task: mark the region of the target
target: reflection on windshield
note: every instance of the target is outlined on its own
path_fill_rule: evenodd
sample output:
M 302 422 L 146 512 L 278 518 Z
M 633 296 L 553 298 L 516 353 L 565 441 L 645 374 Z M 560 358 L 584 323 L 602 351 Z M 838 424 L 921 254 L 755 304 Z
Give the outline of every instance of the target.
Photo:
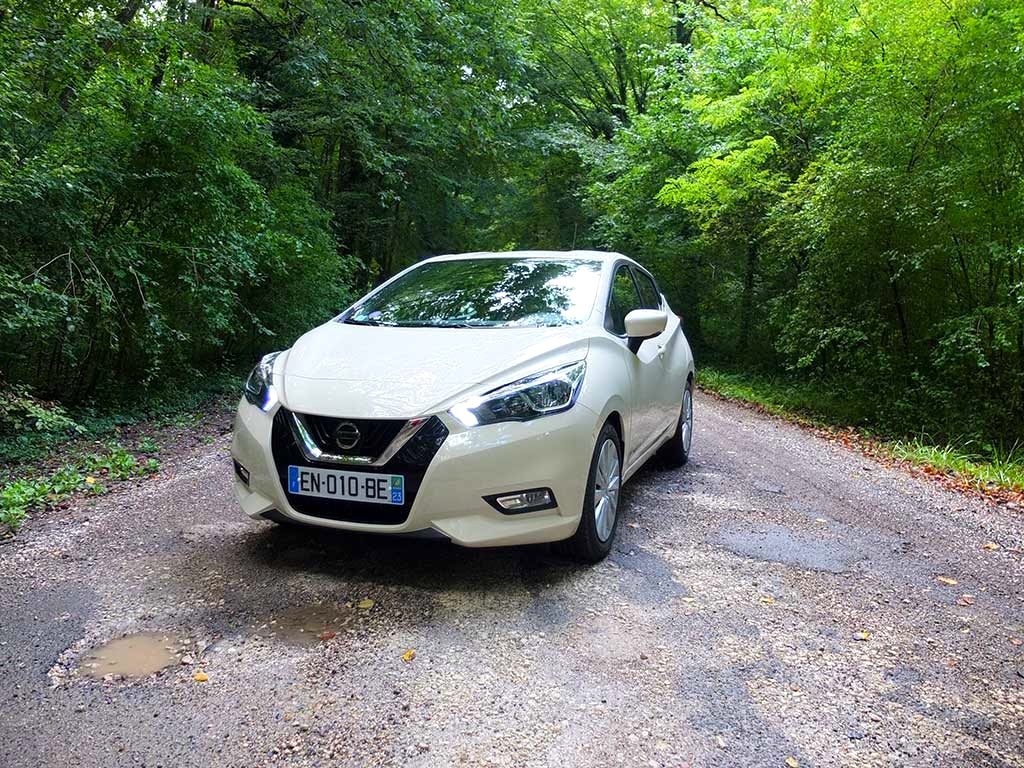
M 601 262 L 577 260 L 502 258 L 452 260 L 426 263 L 390 284 L 338 319 L 347 323 L 367 325 L 393 325 L 407 327 L 485 327 L 552 326 L 580 323 L 591 314 L 600 279 Z

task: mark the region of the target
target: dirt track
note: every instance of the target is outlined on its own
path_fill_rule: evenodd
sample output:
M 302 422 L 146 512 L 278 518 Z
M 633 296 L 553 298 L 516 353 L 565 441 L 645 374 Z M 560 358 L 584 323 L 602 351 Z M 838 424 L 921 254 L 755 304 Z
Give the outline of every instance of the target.
M 1024 518 L 912 478 L 793 427 L 702 396 L 698 402 L 694 460 L 682 471 L 645 470 L 628 485 L 617 550 L 597 568 L 572 566 L 545 548 L 473 551 L 438 543 L 284 530 L 243 518 L 231 498 L 227 436 L 167 464 L 159 477 L 33 523 L 0 553 L 0 766 L 408 765 L 413 766 L 784 766 L 790 757 L 801 766 L 1023 766 L 1024 758 Z M 89 678 L 89 649 L 113 638 L 145 630 L 175 634 L 188 661 L 139 680 Z

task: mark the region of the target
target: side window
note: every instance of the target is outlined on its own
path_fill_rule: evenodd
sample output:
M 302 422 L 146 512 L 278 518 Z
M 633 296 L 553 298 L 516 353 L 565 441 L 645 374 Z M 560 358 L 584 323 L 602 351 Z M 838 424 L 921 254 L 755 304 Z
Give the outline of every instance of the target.
M 639 290 L 643 308 L 650 309 L 661 309 L 661 298 L 653 279 L 647 274 L 635 268 L 634 273 Z
M 619 335 L 625 335 L 625 316 L 630 312 L 642 306 L 630 269 L 624 265 L 618 268 L 613 279 L 609 299 L 606 326 L 612 333 Z

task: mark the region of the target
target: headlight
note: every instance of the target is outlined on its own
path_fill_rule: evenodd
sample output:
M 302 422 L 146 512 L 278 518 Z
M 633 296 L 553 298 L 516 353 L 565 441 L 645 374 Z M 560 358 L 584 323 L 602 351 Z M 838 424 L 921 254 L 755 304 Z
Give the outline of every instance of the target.
M 449 413 L 467 427 L 507 421 L 524 421 L 567 410 L 574 404 L 583 380 L 586 364 L 582 360 L 577 362 L 531 375 L 487 393 L 470 398 L 452 407 Z
M 268 412 L 277 401 L 276 393 L 273 387 L 272 374 L 274 361 L 281 353 L 275 352 L 264 356 L 255 367 L 246 381 L 244 387 L 244 395 L 247 401 Z

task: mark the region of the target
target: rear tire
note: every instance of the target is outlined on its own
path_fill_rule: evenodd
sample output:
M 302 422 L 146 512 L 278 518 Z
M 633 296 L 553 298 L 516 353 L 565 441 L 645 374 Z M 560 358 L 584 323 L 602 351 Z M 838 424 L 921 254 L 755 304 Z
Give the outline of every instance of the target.
M 687 463 L 691 451 L 693 431 L 693 387 L 692 380 L 688 380 L 683 395 L 680 414 L 676 430 L 671 438 L 658 450 L 658 457 L 668 468 L 679 468 Z
M 611 550 L 614 541 L 618 523 L 619 502 L 622 482 L 622 440 L 616 428 L 607 421 L 599 434 L 592 456 L 580 522 L 574 535 L 565 542 L 565 548 L 570 556 L 582 562 L 595 563 L 605 558 Z

